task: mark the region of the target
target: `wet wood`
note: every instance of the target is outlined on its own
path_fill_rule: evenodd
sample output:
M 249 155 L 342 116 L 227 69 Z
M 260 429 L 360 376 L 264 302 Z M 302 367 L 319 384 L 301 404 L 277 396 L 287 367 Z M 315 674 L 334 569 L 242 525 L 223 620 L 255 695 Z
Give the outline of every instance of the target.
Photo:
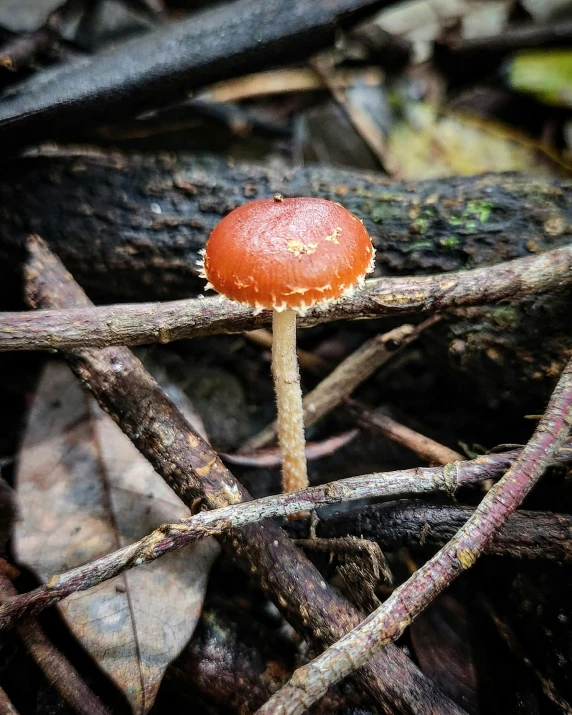
M 377 275 L 428 274 L 494 264 L 507 259 L 527 256 L 572 243 L 572 183 L 560 179 L 536 179 L 516 174 L 490 175 L 415 182 L 391 182 L 379 174 L 312 166 L 299 169 L 228 162 L 219 158 L 164 154 L 149 156 L 69 150 L 6 164 L 0 190 L 0 292 L 6 297 L 20 294 L 21 281 L 17 271 L 23 262 L 25 236 L 30 232 L 41 233 L 92 297 L 98 301 L 167 299 L 199 294 L 204 285 L 198 276 L 196 261 L 212 228 L 225 213 L 248 200 L 272 196 L 277 190 L 287 196 L 312 195 L 338 200 L 363 219 L 377 248 Z M 572 293 L 569 289 L 486 308 L 468 308 L 465 314 L 445 321 L 428 359 L 442 363 L 444 351 L 450 364 L 479 379 L 479 392 L 491 400 L 546 399 L 572 348 L 569 309 Z
M 514 173 L 410 182 L 392 182 L 380 174 L 315 166 L 295 169 L 287 166 L 236 163 L 210 156 L 141 155 L 63 150 L 52 155 L 6 163 L 0 185 L 0 258 L 8 258 L 8 247 L 22 246 L 26 233 L 38 233 L 49 243 L 87 291 L 101 301 L 170 299 L 201 293 L 205 283 L 198 278 L 196 262 L 211 230 L 225 213 L 250 200 L 272 196 L 277 190 L 287 196 L 312 195 L 339 201 L 363 220 L 377 248 L 377 275 L 434 273 L 497 263 L 572 243 L 572 183 L 555 179 L 535 179 Z M 22 255 L 12 258 L 12 266 L 21 264 Z

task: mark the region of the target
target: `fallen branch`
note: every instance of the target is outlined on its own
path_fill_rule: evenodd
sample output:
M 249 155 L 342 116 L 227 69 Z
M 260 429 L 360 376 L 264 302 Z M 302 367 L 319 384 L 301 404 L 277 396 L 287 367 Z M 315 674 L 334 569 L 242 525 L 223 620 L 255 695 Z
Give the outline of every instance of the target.
M 290 681 L 259 709 L 258 715 L 297 715 L 302 713 L 324 694 L 331 685 L 361 667 L 374 654 L 400 636 L 408 625 L 461 573 L 472 566 L 494 536 L 538 481 L 558 450 L 563 444 L 572 426 L 572 359 L 566 367 L 553 394 L 546 411 L 532 437 L 503 478 L 493 486 L 463 527 L 441 550 L 402 585 L 375 611 L 355 629 L 311 662 L 295 671 Z
M 131 352 L 124 348 L 107 348 L 102 350 L 80 349 L 67 354 L 67 360 L 82 384 L 87 386 L 99 402 L 186 505 L 196 510 L 199 503 L 211 510 L 252 499 L 247 491 L 234 479 L 208 444 L 191 430 L 187 422 Z M 288 621 L 315 645 L 333 643 L 362 619 L 360 613 L 325 583 L 320 573 L 275 524 L 266 522 L 232 530 L 220 538 L 222 546 L 230 551 L 247 573 L 256 577 L 261 588 L 276 604 Z M 423 676 L 399 649 L 393 648 L 372 662 L 357 675 L 363 689 L 389 713 L 459 713 L 460 709 Z M 26 268 L 26 293 L 29 304 L 37 308 L 88 307 L 89 300 L 60 262 L 38 238 L 29 240 L 30 258 Z
M 463 456 L 451 449 L 399 423 L 388 416 L 372 412 L 359 403 L 349 398 L 351 393 L 385 363 L 421 335 L 424 330 L 438 322 L 440 316 L 433 316 L 417 326 L 403 325 L 387 333 L 375 336 L 366 342 L 343 361 L 309 393 L 304 398 L 304 421 L 306 428 L 319 420 L 340 404 L 345 403 L 355 415 L 358 424 L 375 433 L 381 433 L 387 438 L 409 449 L 430 464 L 447 464 L 463 460 Z M 248 464 L 249 452 L 256 450 L 274 440 L 276 436 L 276 421 L 247 441 L 238 454 L 224 457 L 229 463 Z M 322 374 L 311 362 L 307 363 L 310 370 Z M 255 467 L 260 454 L 252 455 L 252 463 Z
M 356 418 L 356 422 L 361 426 L 373 432 L 380 433 L 388 439 L 407 448 L 416 454 L 424 461 L 430 464 L 449 464 L 463 459 L 462 455 L 426 436 L 400 423 L 386 415 L 368 410 L 360 402 L 346 398 L 345 403 L 349 406 Z
M 131 568 L 148 563 L 191 542 L 210 535 L 219 535 L 255 522 L 314 509 L 325 505 L 376 497 L 389 497 L 407 494 L 420 494 L 442 491 L 452 495 L 459 487 L 498 477 L 518 458 L 520 451 L 513 450 L 508 452 L 485 455 L 470 461 L 459 462 L 443 467 L 429 467 L 353 477 L 291 493 L 277 495 L 203 512 L 174 524 L 162 525 L 139 541 L 65 573 L 53 575 L 47 582 L 30 592 L 9 599 L 0 606 L 0 631 L 10 628 L 23 618 L 35 614 L 75 592 L 89 589 Z M 555 454 L 554 463 L 572 463 L 572 442 Z M 366 529 L 369 522 L 352 517 L 355 535 L 362 527 Z M 330 521 L 326 521 L 319 529 L 328 530 Z M 321 530 L 319 536 L 328 536 Z
M 231 454 L 218 452 L 225 463 L 234 465 L 259 468 L 264 467 L 279 467 L 282 463 L 279 447 L 275 446 L 253 452 L 239 452 Z M 306 441 L 305 451 L 307 461 L 319 459 L 332 454 L 348 444 L 360 433 L 360 428 L 354 428 L 317 442 Z
M 472 38 L 446 37 L 436 42 L 436 60 L 440 68 L 456 78 L 472 76 L 476 76 L 476 67 L 492 71 L 498 66 L 504 57 L 523 49 L 549 47 L 569 47 L 572 39 L 572 23 L 568 19 L 546 23 L 537 23 L 533 22 L 510 25 L 504 28 L 502 32 L 488 36 Z
M 66 350 L 84 347 L 101 347 L 159 342 L 163 343 L 184 338 L 221 333 L 243 332 L 271 322 L 271 313 L 266 311 L 255 317 L 251 308 L 225 299 L 212 297 L 168 302 L 73 308 L 25 313 L 5 313 L 0 315 L 0 350 Z M 403 278 L 388 278 L 368 281 L 365 288 L 327 307 L 311 309 L 298 323 L 304 327 L 335 320 L 372 318 L 426 311 L 439 311 L 491 303 L 549 292 L 572 284 L 572 246 L 552 250 L 539 255 L 506 262 L 491 267 L 440 275 Z
M 286 5 L 282 0 L 239 0 L 238 4 L 218 6 L 210 10 L 192 14 L 183 21 L 168 24 L 163 28 L 128 42 L 121 43 L 71 66 L 67 64 L 55 70 L 47 77 L 41 73 L 20 86 L 14 94 L 5 96 L 0 104 L 0 140 L 5 148 L 14 142 L 27 143 L 55 136 L 73 127 L 85 125 L 87 116 L 91 123 L 132 116 L 144 110 L 182 99 L 192 90 L 221 79 L 252 71 L 276 62 L 287 63 L 301 59 L 334 42 L 337 28 L 350 26 L 387 4 L 387 0 L 337 0 L 328 3 L 320 0 L 309 5 L 303 0 L 293 0 Z
M 331 516 L 327 515 L 319 520 L 316 535 L 326 539 L 351 535 L 375 541 L 383 548 L 392 550 L 405 546 L 413 547 L 440 546 L 453 537 L 475 511 L 471 508 L 447 505 L 427 504 L 415 501 L 399 500 L 352 510 Z M 571 515 L 548 512 L 518 510 L 512 514 L 485 549 L 486 553 L 517 558 L 553 560 L 559 562 L 568 562 L 572 560 L 572 519 Z
M 467 270 L 540 253 L 572 244 L 572 185 L 564 180 L 529 177 L 521 174 L 496 174 L 396 183 L 378 173 L 309 165 L 297 169 L 287 165 L 235 162 L 208 155 L 127 154 L 84 147 L 51 147 L 35 151 L 33 156 L 6 164 L 6 180 L 0 183 L 0 300 L 13 307 L 14 296 L 21 294 L 21 268 L 25 260 L 25 240 L 31 232 L 42 236 L 92 298 L 103 304 L 186 298 L 204 292 L 204 281 L 199 279 L 195 263 L 212 229 L 228 211 L 252 199 L 270 197 L 277 191 L 286 196 L 315 196 L 340 202 L 363 220 L 376 248 L 376 275 L 401 276 Z M 572 288 L 485 308 L 471 308 L 471 315 L 451 316 L 434 332 L 437 338 L 426 358 L 440 366 L 448 353 L 452 369 L 472 376 L 484 401 L 511 400 L 529 412 L 533 401 L 546 400 L 554 385 L 554 377 L 570 357 L 570 304 Z M 491 354 L 498 368 L 491 371 Z
M 298 67 L 269 70 L 244 76 L 235 77 L 210 86 L 193 96 L 196 101 L 212 102 L 216 104 L 234 102 L 273 95 L 293 92 L 323 90 L 327 89 L 327 85 L 318 72 L 310 67 Z M 367 86 L 378 86 L 383 81 L 384 75 L 381 69 L 375 65 L 367 68 L 338 69 L 333 72 L 332 82 L 335 87 L 344 88 L 350 87 L 358 82 Z
M 368 147 L 378 161 L 380 166 L 388 175 L 393 176 L 397 174 L 400 168 L 398 163 L 388 147 L 387 137 L 364 110 L 355 103 L 348 101 L 347 94 L 344 88 L 335 82 L 335 61 L 329 52 L 312 57 L 311 64 L 328 88 L 332 96 L 342 109 L 357 133 Z

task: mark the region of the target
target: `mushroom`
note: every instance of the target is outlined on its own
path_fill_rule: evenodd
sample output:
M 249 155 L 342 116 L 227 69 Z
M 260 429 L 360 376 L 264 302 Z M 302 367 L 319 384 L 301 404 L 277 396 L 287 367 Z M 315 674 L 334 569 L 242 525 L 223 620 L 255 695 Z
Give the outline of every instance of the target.
M 208 280 L 207 288 L 212 288 L 228 298 L 251 306 L 258 312 L 270 308 L 273 312 L 272 372 L 275 384 L 278 418 L 278 434 L 282 463 L 283 487 L 285 492 L 300 489 L 308 485 L 304 432 L 302 398 L 296 348 L 296 316 L 316 305 L 326 304 L 351 292 L 358 285 L 363 284 L 365 276 L 373 268 L 374 252 L 368 233 L 359 219 L 339 204 L 319 198 L 283 198 L 278 194 L 272 199 L 256 200 L 238 207 L 221 220 L 212 232 L 204 251 L 204 277 Z

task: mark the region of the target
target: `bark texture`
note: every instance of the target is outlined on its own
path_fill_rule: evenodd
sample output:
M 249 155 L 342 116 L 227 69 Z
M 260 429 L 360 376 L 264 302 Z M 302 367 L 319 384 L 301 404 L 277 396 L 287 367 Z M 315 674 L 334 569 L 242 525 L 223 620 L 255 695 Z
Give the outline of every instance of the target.
M 548 405 L 532 437 L 505 475 L 489 491 L 461 529 L 429 560 L 402 584 L 354 630 L 312 661 L 296 670 L 289 682 L 258 710 L 258 715 L 277 715 L 281 713 L 300 715 L 325 693 L 330 685 L 357 669 L 382 648 L 397 639 L 428 605 L 462 573 L 473 565 L 538 481 L 554 456 L 563 445 L 572 425 L 572 360 L 565 368 Z
M 437 467 L 415 468 L 401 471 L 367 474 L 340 480 L 293 493 L 286 493 L 218 508 L 213 511 L 204 511 L 173 524 L 163 524 L 140 540 L 66 572 L 52 575 L 47 582 L 27 593 L 8 598 L 0 606 L 0 631 L 12 627 L 22 619 L 38 613 L 73 593 L 89 589 L 133 567 L 149 563 L 167 553 L 208 535 L 217 536 L 274 518 L 312 510 L 324 505 L 411 493 L 419 495 L 434 492 L 444 492 L 453 497 L 460 486 L 500 476 L 519 455 L 518 449 L 508 452 L 480 456 L 473 460 Z M 319 524 L 320 536 L 328 538 L 337 532 L 376 538 L 376 512 L 372 507 L 371 516 L 355 522 L 352 510 L 340 516 L 331 516 Z M 572 519 L 556 514 L 558 530 L 551 524 L 553 537 L 564 544 L 557 558 L 566 559 L 570 540 L 567 536 Z M 566 464 L 572 461 L 570 441 L 555 455 L 554 464 Z M 390 515 L 387 530 L 378 532 L 385 538 L 396 538 Z M 431 537 L 421 521 L 419 541 Z M 387 509 L 400 511 L 400 502 L 388 504 Z M 446 533 L 447 524 L 439 524 L 438 534 Z M 555 545 L 551 553 L 558 553 L 559 546 Z M 544 547 L 552 535 L 544 537 Z M 308 608 L 301 603 L 300 610 Z M 546 522 L 540 522 L 543 529 Z
M 18 267 L 23 263 L 23 241 L 29 232 L 41 234 L 92 297 L 98 301 L 167 299 L 198 294 L 205 284 L 198 277 L 196 261 L 212 228 L 224 214 L 246 201 L 282 192 L 285 196 L 314 195 L 339 201 L 363 219 L 377 249 L 377 275 L 422 274 L 483 266 L 572 243 L 572 182 L 538 179 L 512 174 L 394 183 L 380 175 L 315 166 L 299 169 L 265 165 L 235 164 L 218 158 L 163 155 L 144 156 L 69 150 L 5 164 L 0 193 L 0 274 L 4 296 L 19 290 Z M 434 360 L 443 361 L 443 350 L 449 350 L 453 363 L 480 378 L 480 392 L 495 401 L 512 393 L 511 399 L 523 400 L 523 392 L 546 399 L 572 348 L 569 308 L 572 292 L 568 290 L 485 308 L 468 308 L 464 317 L 452 318 L 439 329 L 442 340 Z
M 209 234 L 221 217 L 240 204 L 280 192 L 287 196 L 310 195 L 337 200 L 363 220 L 377 248 L 377 275 L 435 273 L 492 264 L 569 244 L 572 240 L 572 182 L 531 178 L 516 174 L 495 174 L 413 182 L 392 182 L 380 174 L 313 166 L 299 169 L 269 165 L 236 163 L 210 156 L 132 155 L 83 150 L 62 152 L 6 163 L 0 187 L 0 238 L 3 246 L 22 246 L 25 233 L 39 233 L 89 292 L 104 301 L 167 299 L 190 296 L 202 290 L 205 282 L 199 279 L 196 262 Z

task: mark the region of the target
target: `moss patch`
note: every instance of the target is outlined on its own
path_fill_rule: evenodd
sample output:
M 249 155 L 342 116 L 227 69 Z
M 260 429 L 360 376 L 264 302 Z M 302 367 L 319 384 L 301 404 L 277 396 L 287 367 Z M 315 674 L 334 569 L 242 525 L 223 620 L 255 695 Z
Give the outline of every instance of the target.
M 450 249 L 454 249 L 461 243 L 458 237 L 454 235 L 450 235 L 439 240 L 440 245 L 445 248 Z

